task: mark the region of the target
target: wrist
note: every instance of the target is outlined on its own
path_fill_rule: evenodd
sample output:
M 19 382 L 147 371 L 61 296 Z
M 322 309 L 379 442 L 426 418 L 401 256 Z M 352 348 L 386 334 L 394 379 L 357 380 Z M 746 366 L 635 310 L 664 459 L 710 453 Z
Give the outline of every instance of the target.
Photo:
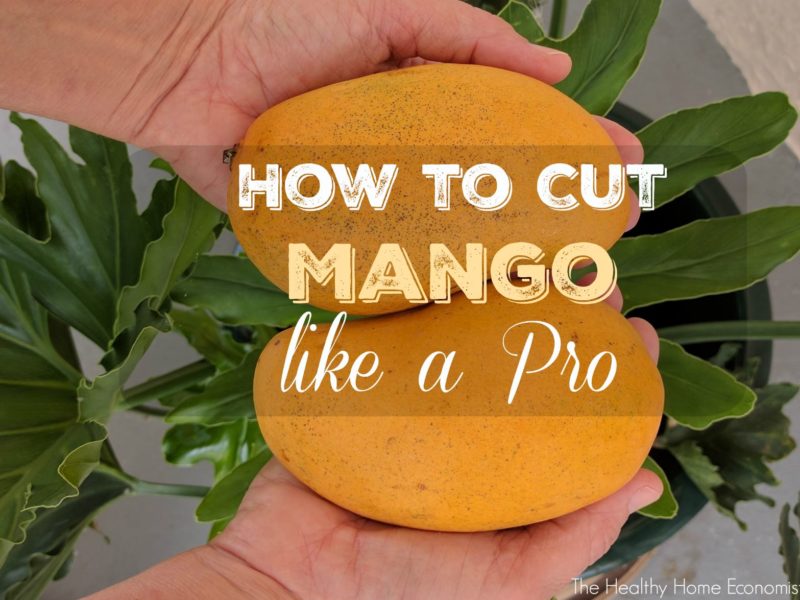
M 174 557 L 112 587 L 91 596 L 88 600 L 133 600 L 141 598 L 166 598 L 199 600 L 225 598 L 229 600 L 260 598 L 267 600 L 296 600 L 298 599 L 275 579 L 249 565 L 244 561 L 231 553 L 213 544 L 207 544 Z
M 217 20 L 229 3 L 212 0 L 176 0 L 164 3 L 140 2 L 106 4 L 89 0 L 77 0 L 66 3 L 59 0 L 12 0 L 7 4 L 5 17 L 0 22 L 0 37 L 3 41 L 4 75 L 0 83 L 0 106 L 62 120 L 119 139 L 131 141 L 159 100 L 186 72 L 196 51 L 214 28 Z

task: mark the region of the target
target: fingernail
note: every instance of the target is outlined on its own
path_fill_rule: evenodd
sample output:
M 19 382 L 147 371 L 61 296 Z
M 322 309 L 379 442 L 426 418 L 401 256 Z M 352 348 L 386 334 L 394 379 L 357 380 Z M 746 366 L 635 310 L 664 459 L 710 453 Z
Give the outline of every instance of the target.
M 547 49 L 545 55 L 549 64 L 556 70 L 561 78 L 565 77 L 570 71 L 572 67 L 572 62 L 571 58 L 567 53 L 557 50 L 551 49 Z
M 562 51 L 554 49 L 548 49 L 550 48 L 546 49 L 546 55 L 549 56 L 558 57 L 558 56 L 570 58 L 568 54 Z
M 628 507 L 629 513 L 633 513 L 658 500 L 661 495 L 661 490 L 648 486 L 643 486 L 634 493 L 629 500 Z

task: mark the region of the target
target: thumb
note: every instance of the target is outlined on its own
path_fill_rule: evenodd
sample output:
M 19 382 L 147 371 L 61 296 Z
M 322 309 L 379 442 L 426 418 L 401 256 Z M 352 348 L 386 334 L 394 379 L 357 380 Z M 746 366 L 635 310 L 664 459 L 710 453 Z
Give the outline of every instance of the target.
M 535 557 L 535 568 L 542 586 L 543 597 L 552 597 L 567 583 L 605 554 L 619 535 L 621 528 L 631 514 L 652 503 L 660 497 L 663 487 L 659 478 L 650 471 L 642 469 L 624 487 L 612 495 L 578 511 L 547 522 L 531 526 L 531 534 L 537 541 L 531 545 L 541 550 L 541 556 Z

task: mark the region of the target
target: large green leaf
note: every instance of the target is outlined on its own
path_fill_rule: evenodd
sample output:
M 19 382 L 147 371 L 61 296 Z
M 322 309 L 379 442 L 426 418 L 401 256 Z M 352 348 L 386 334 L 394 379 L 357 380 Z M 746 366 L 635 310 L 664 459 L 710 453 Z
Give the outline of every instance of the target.
M 711 489 L 710 499 L 721 512 L 735 519 L 744 530 L 745 524 L 736 516 L 735 507 L 739 501 L 759 500 L 770 506 L 774 506 L 774 501 L 756 490 L 758 484 L 778 485 L 778 481 L 766 462 L 778 460 L 788 455 L 796 446 L 790 435 L 790 422 L 781 409 L 797 394 L 798 386 L 788 384 L 773 384 L 758 391 L 758 397 L 753 411 L 743 418 L 725 420 L 714 424 L 704 431 L 695 431 L 682 427 L 671 428 L 662 437 L 663 441 L 685 468 L 687 473 L 705 494 Z M 714 466 L 723 482 L 720 486 L 708 463 Z M 707 458 L 706 462 L 697 452 L 698 447 Z M 684 445 L 692 441 L 696 447 Z
M 78 537 L 92 521 L 100 510 L 128 490 L 127 486 L 118 480 L 93 472 L 80 487 L 80 494 L 67 499 L 56 508 L 39 510 L 35 521 L 29 527 L 25 541 L 13 547 L 0 571 L 0 597 L 5 600 L 38 598 L 47 584 L 53 579 L 63 575 Z
M 13 545 L 25 540 L 25 530 L 40 508 L 58 506 L 64 499 L 77 494 L 77 488 L 99 459 L 101 443 L 106 437 L 105 429 L 97 424 L 78 424 L 75 390 L 79 375 L 75 367 L 59 354 L 53 341 L 46 313 L 33 297 L 26 278 L 5 261 L 0 260 L 0 532 L 0 564 Z M 68 335 L 64 329 L 59 329 L 60 334 Z
M 753 408 L 756 395 L 749 387 L 741 383 L 730 373 L 719 367 L 689 354 L 680 345 L 661 339 L 658 366 L 665 387 L 665 413 L 680 424 L 693 429 L 703 429 L 720 420 L 740 417 L 749 413 Z
M 221 373 L 209 381 L 203 391 L 180 402 L 169 414 L 166 419 L 169 423 L 192 423 L 208 425 L 217 425 L 247 419 L 255 419 L 253 400 L 253 380 L 255 368 L 262 349 L 259 348 L 250 352 L 237 367 Z
M 530 7 L 524 3 L 518 0 L 510 0 L 496 15 L 503 19 L 514 27 L 515 31 L 524 37 L 530 42 L 535 43 L 540 42 L 546 35 L 537 20 Z
M 154 312 L 160 311 L 174 285 L 197 260 L 200 254 L 210 249 L 223 222 L 224 216 L 220 211 L 201 198 L 183 181 L 178 180 L 175 189 L 174 203 L 163 219 L 161 236 L 149 244 L 144 252 L 137 284 L 122 289 L 113 333 L 117 335 L 134 326 L 136 310 L 144 303 Z
M 671 519 L 677 514 L 678 508 L 678 503 L 672 491 L 670 483 L 665 473 L 655 460 L 648 456 L 645 461 L 643 468 L 650 470 L 660 478 L 663 488 L 662 494 L 659 499 L 639 510 L 639 513 L 651 518 L 666 519 Z
M 185 305 L 206 308 L 223 322 L 235 324 L 261 324 L 277 327 L 293 326 L 303 312 L 310 309 L 316 322 L 331 320 L 335 314 L 292 302 L 285 293 L 264 278 L 246 257 L 207 255 L 201 257 L 190 277 L 177 285 L 172 292 L 173 299 Z
M 611 255 L 616 263 L 626 311 L 668 300 L 693 298 L 742 289 L 764 278 L 776 267 L 794 257 L 800 249 L 800 206 L 777 206 L 737 216 L 699 220 L 663 233 L 621 239 L 611 250 Z
M 178 181 L 174 188 L 174 202 L 163 218 L 160 237 L 148 243 L 143 255 L 140 278 L 136 284 L 123 289 L 119 298 L 118 315 L 114 328 L 117 335 L 103 360 L 108 371 L 91 382 L 83 382 L 79 390 L 81 419 L 102 422 L 107 420 L 116 405 L 122 401 L 122 388 L 157 333 L 171 330 L 171 322 L 163 311 L 172 287 L 194 263 L 200 254 L 211 246 L 222 222 L 222 214 L 203 200 L 183 182 Z
M 249 486 L 258 473 L 270 459 L 272 455 L 269 449 L 265 448 L 240 464 L 217 482 L 197 507 L 196 516 L 200 522 L 213 522 L 212 536 L 220 532 L 234 516 Z
M 794 588 L 790 595 L 790 600 L 796 600 L 800 599 L 800 540 L 796 530 L 791 527 L 790 520 L 790 512 L 791 508 L 789 504 L 785 504 L 782 509 L 779 522 L 779 532 L 781 540 L 780 547 L 780 552 L 783 557 L 783 567 L 789 582 Z M 800 526 L 800 498 L 793 511 Z
M 660 0 L 592 0 L 588 5 L 577 27 L 569 36 L 561 40 L 543 39 L 539 43 L 568 53 L 572 59 L 572 71 L 556 87 L 594 114 L 604 115 L 612 108 L 627 82 L 636 71 L 645 51 L 649 33 L 657 17 L 661 4 Z
M 223 477 L 238 465 L 246 461 L 265 447 L 262 435 L 255 420 L 241 419 L 238 421 L 209 427 L 195 424 L 182 424 L 173 426 L 165 435 L 161 446 L 165 457 L 171 463 L 181 465 L 191 465 L 203 461 L 211 462 L 214 468 L 216 481 Z
M 16 265 L 29 279 L 38 300 L 54 314 L 102 347 L 111 339 L 115 314 L 116 299 L 121 289 L 137 280 L 140 261 L 146 239 L 142 221 L 136 213 L 136 204 L 131 185 L 131 168 L 125 145 L 76 128 L 70 128 L 71 149 L 84 160 L 84 164 L 75 163 L 40 124 L 13 113 L 12 120 L 20 129 L 26 155 L 36 172 L 36 190 L 47 211 L 50 236 L 43 242 L 19 228 L 19 219 L 8 218 L 12 210 L 6 210 L 0 217 L 0 257 Z
M 784 93 L 769 92 L 756 95 L 729 99 L 702 107 L 677 111 L 652 123 L 636 134 L 644 146 L 646 163 L 663 164 L 667 167 L 667 178 L 658 180 L 655 186 L 655 205 L 660 206 L 687 191 L 703 180 L 734 169 L 750 159 L 767 153 L 783 141 L 796 122 L 797 114 Z

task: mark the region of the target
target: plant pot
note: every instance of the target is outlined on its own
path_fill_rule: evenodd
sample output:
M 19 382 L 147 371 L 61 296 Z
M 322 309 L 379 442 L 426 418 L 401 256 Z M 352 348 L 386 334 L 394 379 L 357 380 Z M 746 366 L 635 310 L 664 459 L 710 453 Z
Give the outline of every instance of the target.
M 618 539 L 607 554 L 586 570 L 582 576 L 589 577 L 621 569 L 668 539 L 689 523 L 708 501 L 686 475 L 669 452 L 656 450 L 652 453 L 667 474 L 679 506 L 678 514 L 672 519 L 652 519 L 636 514 L 631 516 Z M 635 310 L 630 315 L 645 318 L 657 328 L 688 323 L 727 320 L 771 320 L 770 298 L 766 282 L 760 282 L 746 290 L 690 300 L 668 302 Z M 709 179 L 657 211 L 643 213 L 639 223 L 631 235 L 649 234 L 666 231 L 698 219 L 735 215 L 741 213 L 724 187 L 717 179 Z M 741 341 L 744 351 L 740 357 L 740 366 L 755 356 L 759 361 L 755 382 L 757 387 L 767 384 L 771 361 L 772 341 Z M 618 103 L 608 116 L 633 132 L 649 124 L 651 120 L 630 107 Z M 720 343 L 687 345 L 688 351 L 703 358 L 711 358 L 719 349 Z

